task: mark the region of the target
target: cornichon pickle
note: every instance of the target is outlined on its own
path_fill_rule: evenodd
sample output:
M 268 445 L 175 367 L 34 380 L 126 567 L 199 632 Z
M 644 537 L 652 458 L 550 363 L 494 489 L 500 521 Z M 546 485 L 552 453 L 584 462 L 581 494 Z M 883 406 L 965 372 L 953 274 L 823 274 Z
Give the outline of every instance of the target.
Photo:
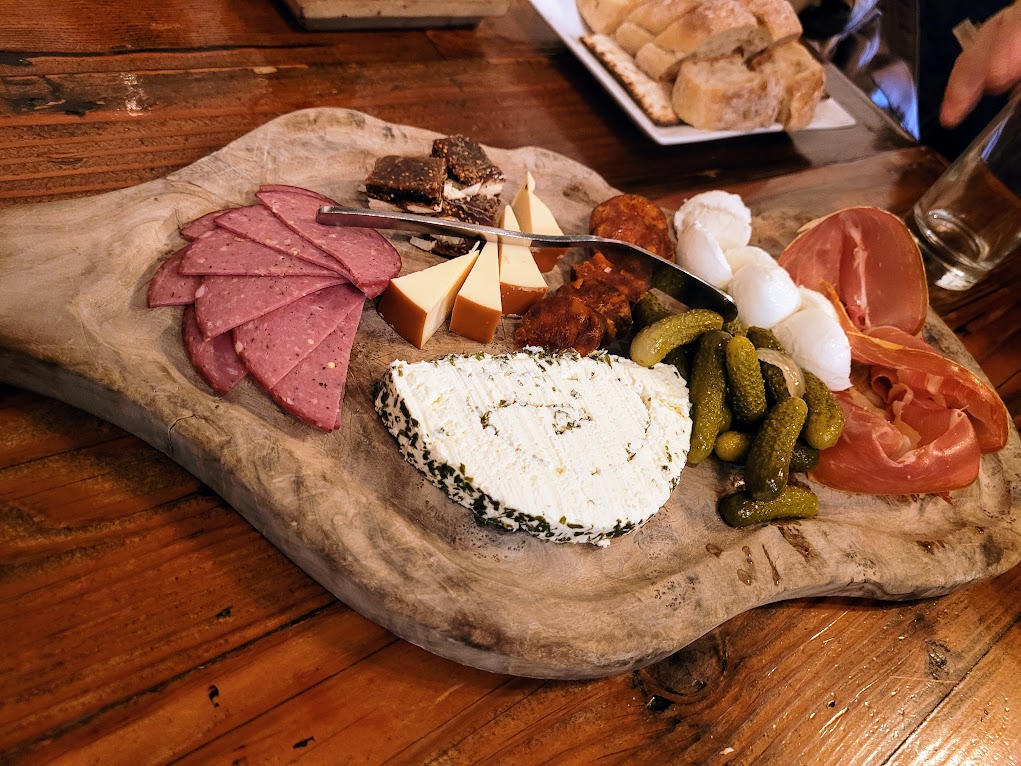
M 722 329 L 734 336 L 742 336 L 746 335 L 748 328 L 740 319 L 738 316 L 733 319 L 725 322 Z
M 801 398 L 790 398 L 772 407 L 754 439 L 746 460 L 745 475 L 747 492 L 757 500 L 773 500 L 781 493 L 787 483 L 794 446 L 803 426 L 807 413 L 807 404 Z
M 685 276 L 681 272 L 674 268 L 668 267 L 662 267 L 655 270 L 652 276 L 651 282 L 651 286 L 672 297 L 676 297 L 680 294 L 684 284 Z
M 724 401 L 722 409 L 722 419 L 720 429 L 720 431 L 725 431 L 730 430 L 733 424 L 733 415 L 731 410 Z
M 654 293 L 646 292 L 641 296 L 632 309 L 633 322 L 635 329 L 641 329 L 667 317 L 672 313 Z
M 819 458 L 819 450 L 810 446 L 797 442 L 793 450 L 790 467 L 790 472 L 794 473 L 797 472 L 802 473 L 810 471 L 818 464 Z
M 661 361 L 670 350 L 691 342 L 709 330 L 719 330 L 724 322 L 720 314 L 706 309 L 692 309 L 681 314 L 673 314 L 641 330 L 632 341 L 630 352 L 632 360 L 645 367 L 650 367 Z
M 727 524 L 734 527 L 745 527 L 765 522 L 781 519 L 797 519 L 812 518 L 818 514 L 818 499 L 810 490 L 800 487 L 788 486 L 773 500 L 757 500 L 745 492 L 739 492 L 723 497 L 718 503 L 718 512 Z
M 835 397 L 818 376 L 804 370 L 805 382 L 805 400 L 808 406 L 808 414 L 801 435 L 809 445 L 817 449 L 826 449 L 835 445 L 839 439 L 844 425 L 843 413 Z
M 714 450 L 717 457 L 727 462 L 738 463 L 744 463 L 754 435 L 744 432 L 727 430 L 720 433 L 716 440 Z
M 728 341 L 726 352 L 726 364 L 729 386 L 729 399 L 732 412 L 738 421 L 745 423 L 755 423 L 765 415 L 767 406 L 765 387 L 755 347 L 747 337 L 737 336 Z
M 756 349 L 763 348 L 767 348 L 782 353 L 786 353 L 785 349 L 773 333 L 767 329 L 753 326 L 747 329 L 746 334 Z
M 667 353 L 663 360 L 665 364 L 674 365 L 683 379 L 688 380 L 690 373 L 690 367 L 687 347 L 680 346 Z
M 698 464 L 714 450 L 716 438 L 722 427 L 724 416 L 726 383 L 725 370 L 725 347 L 729 336 L 718 329 L 703 334 L 694 362 L 690 384 L 692 419 L 692 433 L 687 462 L 692 465 Z
M 774 406 L 791 397 L 786 378 L 782 370 L 778 367 L 767 362 L 760 362 L 760 368 L 764 383 L 768 402 Z

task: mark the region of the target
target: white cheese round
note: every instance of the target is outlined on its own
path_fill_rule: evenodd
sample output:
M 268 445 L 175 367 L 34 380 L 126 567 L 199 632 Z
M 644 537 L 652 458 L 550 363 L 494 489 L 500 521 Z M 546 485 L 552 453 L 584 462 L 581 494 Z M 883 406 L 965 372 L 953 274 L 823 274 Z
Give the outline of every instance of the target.
M 725 251 L 730 249 L 747 245 L 751 236 L 751 212 L 739 195 L 719 190 L 713 190 L 696 195 L 686 200 L 674 215 L 675 230 L 679 233 L 693 223 L 698 223 L 708 230 Z
M 392 362 L 376 391 L 375 407 L 406 458 L 459 503 L 471 509 L 481 519 L 557 542 L 586 542 L 600 545 L 639 526 L 665 504 L 683 469 L 690 442 L 691 426 L 687 388 L 674 367 L 660 364 L 648 370 L 624 358 L 598 353 L 581 359 L 575 352 L 526 351 L 495 356 L 485 354 L 450 356 L 422 363 Z

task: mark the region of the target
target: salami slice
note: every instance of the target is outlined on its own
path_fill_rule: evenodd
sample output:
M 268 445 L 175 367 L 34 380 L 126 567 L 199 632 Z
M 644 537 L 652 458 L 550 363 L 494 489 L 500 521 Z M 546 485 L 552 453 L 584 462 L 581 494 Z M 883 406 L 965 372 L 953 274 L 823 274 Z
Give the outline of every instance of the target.
M 179 273 L 187 275 L 268 276 L 336 276 L 336 272 L 287 255 L 219 227 L 198 237 L 187 250 L 179 266 Z
M 259 243 L 281 253 L 286 254 L 340 274 L 347 278 L 348 274 L 336 259 L 299 236 L 280 221 L 269 209 L 262 205 L 253 205 L 227 211 L 217 218 L 217 224 L 231 232 Z
M 391 279 L 399 274 L 401 266 L 400 256 L 390 243 L 375 230 L 360 228 L 323 226 L 315 220 L 320 203 L 307 195 L 274 191 L 260 191 L 256 195 L 286 226 L 334 257 L 342 264 L 351 281 L 370 298 L 378 296 L 386 287 Z
M 148 307 L 186 305 L 194 302 L 196 292 L 202 281 L 199 277 L 182 275 L 179 271 L 179 266 L 190 245 L 187 245 L 169 256 L 154 274 L 150 281 L 147 296 Z
M 202 285 L 195 291 L 196 317 L 204 338 L 211 339 L 243 323 L 256 318 L 320 289 L 342 283 L 342 279 L 338 277 L 263 277 L 241 276 L 210 276 L 202 278 Z
M 325 205 L 336 205 L 337 203 L 330 198 L 315 191 L 299 187 L 282 184 L 264 184 L 259 187 L 259 191 L 292 193 L 301 194 L 315 198 L 319 200 Z
M 221 394 L 226 394 L 247 374 L 242 361 L 235 350 L 229 333 L 224 333 L 209 340 L 203 339 L 195 314 L 195 308 L 189 305 L 185 308 L 182 324 L 182 336 L 187 353 L 193 365 L 199 373 L 214 390 Z
M 347 372 L 351 351 L 362 311 L 353 310 L 346 318 L 320 345 L 284 377 L 270 392 L 281 407 L 307 424 L 327 432 L 334 430 L 340 422 Z
M 204 234 L 216 228 L 215 218 L 226 211 L 222 210 L 217 210 L 206 214 L 186 224 L 178 230 L 181 237 L 189 241 L 194 241 Z
M 270 389 L 323 342 L 354 310 L 360 312 L 365 299 L 363 294 L 350 284 L 341 284 L 312 293 L 272 312 L 240 325 L 233 330 L 234 346 L 255 380 L 266 389 Z

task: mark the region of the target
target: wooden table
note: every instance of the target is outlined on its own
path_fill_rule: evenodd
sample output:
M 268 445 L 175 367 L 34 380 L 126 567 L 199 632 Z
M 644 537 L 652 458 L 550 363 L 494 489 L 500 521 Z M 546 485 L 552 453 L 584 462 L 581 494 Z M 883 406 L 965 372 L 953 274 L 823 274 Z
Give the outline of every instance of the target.
M 0 763 L 273 763 L 309 758 L 317 762 L 498 763 L 1019 763 L 1021 568 L 943 598 L 906 604 L 818 598 L 767 606 L 733 619 L 667 660 L 636 673 L 588 682 L 554 682 L 492 675 L 440 659 L 389 634 L 340 603 L 281 555 L 215 495 L 159 452 L 107 423 L 32 393 L 0 385 Z M 697 189 L 725 187 L 742 193 L 758 215 L 819 215 L 850 204 L 877 204 L 902 214 L 941 171 L 943 160 L 911 142 L 838 77 L 830 88 L 859 121 L 851 130 L 765 136 L 666 149 L 645 138 L 524 1 L 475 30 L 304 33 L 279 3 L 214 0 L 114 1 L 96 6 L 31 0 L 3 3 L 0 52 L 0 206 L 98 194 L 158 177 L 198 159 L 279 114 L 309 106 L 342 106 L 445 133 L 464 132 L 495 146 L 540 145 L 586 163 L 622 190 L 658 197 L 667 208 Z M 933 291 L 932 303 L 990 375 L 1017 424 L 1021 419 L 1021 258 L 966 294 Z

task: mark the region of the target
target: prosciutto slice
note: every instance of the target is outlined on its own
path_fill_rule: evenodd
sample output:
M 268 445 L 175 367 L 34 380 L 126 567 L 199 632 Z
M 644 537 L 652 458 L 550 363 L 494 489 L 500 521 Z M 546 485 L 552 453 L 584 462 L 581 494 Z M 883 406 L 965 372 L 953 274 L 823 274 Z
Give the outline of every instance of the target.
M 394 247 L 375 230 L 361 228 L 324 226 L 315 220 L 321 201 L 307 194 L 278 191 L 259 191 L 256 195 L 286 226 L 335 258 L 342 266 L 345 274 L 369 299 L 378 296 L 401 270 L 401 259 Z
M 826 285 L 833 286 L 856 328 L 867 329 L 882 325 L 894 326 L 910 334 L 917 334 L 924 324 L 928 308 L 928 290 L 922 261 L 917 245 L 903 222 L 891 213 L 870 206 L 842 210 L 811 223 L 786 247 L 778 262 L 786 269 L 797 284 L 824 293 Z

